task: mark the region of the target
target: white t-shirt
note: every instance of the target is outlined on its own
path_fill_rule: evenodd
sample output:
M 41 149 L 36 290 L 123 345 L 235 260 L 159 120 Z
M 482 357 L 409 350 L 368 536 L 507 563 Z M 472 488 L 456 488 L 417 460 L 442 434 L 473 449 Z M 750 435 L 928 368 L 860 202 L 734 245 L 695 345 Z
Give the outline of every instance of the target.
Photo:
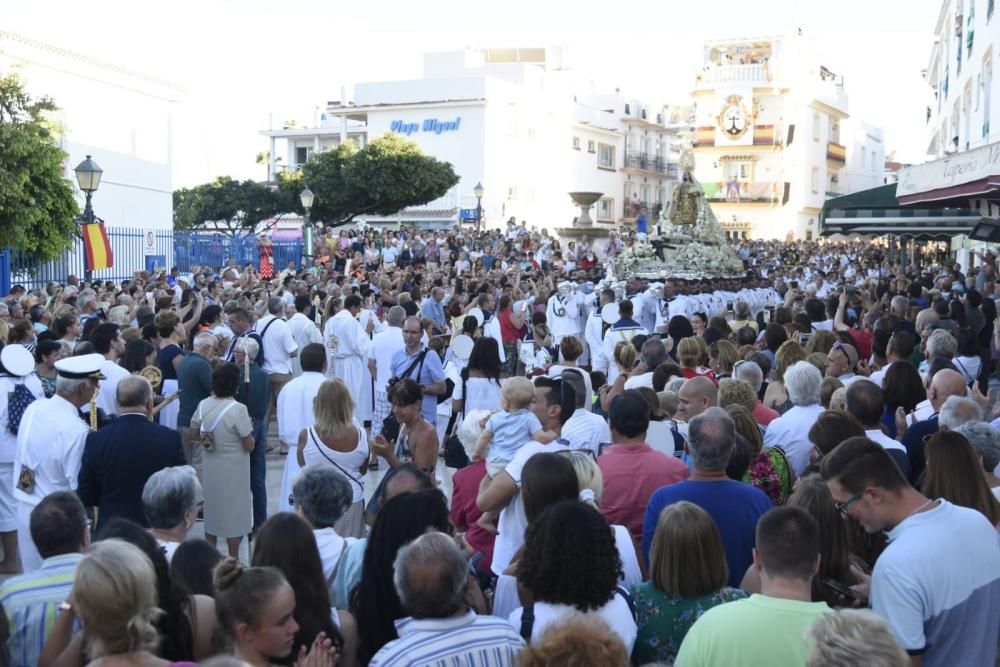
M 976 665 L 993 664 L 996 656 L 997 629 L 1000 625 L 1000 540 L 993 525 L 978 511 L 954 505 L 945 500 L 938 500 L 938 506 L 909 516 L 888 533 L 889 545 L 875 563 L 871 583 L 872 609 L 886 621 L 900 645 L 908 651 L 926 650 L 923 659 L 925 665 Z
M 163 551 L 168 564 L 170 563 L 174 554 L 181 543 L 172 541 L 168 541 L 160 539 L 157 539 L 157 544 Z
M 636 389 L 644 387 L 653 388 L 653 372 L 649 370 L 649 372 L 630 377 L 625 383 L 624 388 L 625 390 Z
M 375 334 L 368 352 L 368 358 L 375 360 L 376 366 L 375 389 L 377 393 L 384 393 L 389 380 L 392 375 L 392 359 L 395 354 L 405 348 L 402 331 L 400 327 L 391 326 L 383 331 Z
M 254 328 L 262 338 L 262 344 L 264 356 L 263 370 L 269 374 L 292 374 L 291 354 L 296 352 L 298 347 L 286 322 L 270 314 L 260 319 Z
M 602 618 L 625 645 L 627 652 L 631 654 L 637 634 L 637 627 L 628 604 L 617 591 L 614 596 L 607 604 L 593 612 Z M 554 604 L 543 602 L 535 602 L 533 611 L 535 618 L 531 635 L 531 643 L 536 643 L 550 626 L 581 614 L 575 607 L 563 604 Z M 511 613 L 508 618 L 515 630 L 520 631 L 523 606 Z
M 132 375 L 117 363 L 109 360 L 104 360 L 100 366 L 101 373 L 106 377 L 101 381 L 96 405 L 108 415 L 118 415 L 119 413 L 117 402 L 117 387 L 121 380 Z
M 565 446 L 555 443 L 546 444 L 530 441 L 521 447 L 507 465 L 504 470 L 516 484 L 517 490 L 506 507 L 501 510 L 498 522 L 499 533 L 496 538 L 491 569 L 496 574 L 502 574 L 509 564 L 517 550 L 524 543 L 524 534 L 528 524 L 525 514 L 523 500 L 520 495 L 521 476 L 525 464 L 535 454 L 545 452 L 554 452 L 569 449 Z

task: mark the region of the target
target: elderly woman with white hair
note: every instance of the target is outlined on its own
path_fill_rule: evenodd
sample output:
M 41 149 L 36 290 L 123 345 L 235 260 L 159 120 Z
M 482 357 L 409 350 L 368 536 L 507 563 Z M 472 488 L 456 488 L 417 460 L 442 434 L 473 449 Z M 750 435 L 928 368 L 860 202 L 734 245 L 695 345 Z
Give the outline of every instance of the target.
M 340 561 L 348 546 L 356 542 L 357 538 L 340 536 L 335 527 L 353 503 L 353 493 L 350 482 L 340 473 L 332 467 L 320 464 L 310 464 L 301 469 L 294 482 L 293 491 L 296 512 L 310 524 L 313 530 L 323 567 L 324 576 L 331 590 L 332 596 L 334 582 Z
M 765 447 L 780 447 L 791 464 L 796 476 L 800 476 L 809 463 L 810 453 L 813 447 L 808 438 L 808 431 L 817 418 L 824 410 L 820 402 L 820 389 L 823 378 L 819 370 L 809 362 L 801 361 L 795 363 L 785 371 L 783 381 L 792 406 L 788 411 L 770 423 L 765 434 L 764 443 Z
M 920 365 L 919 369 L 921 376 L 928 380 L 927 375 L 930 368 L 931 361 L 936 358 L 942 358 L 950 361 L 954 359 L 958 351 L 958 342 L 955 336 L 945 329 L 935 329 L 929 331 L 929 335 L 924 343 L 925 359 Z
M 143 511 L 150 526 L 150 532 L 164 552 L 168 563 L 180 544 L 186 540 L 189 532 L 195 525 L 200 507 L 203 501 L 202 489 L 194 468 L 190 466 L 178 466 L 165 468 L 153 474 L 144 486 L 142 494 Z

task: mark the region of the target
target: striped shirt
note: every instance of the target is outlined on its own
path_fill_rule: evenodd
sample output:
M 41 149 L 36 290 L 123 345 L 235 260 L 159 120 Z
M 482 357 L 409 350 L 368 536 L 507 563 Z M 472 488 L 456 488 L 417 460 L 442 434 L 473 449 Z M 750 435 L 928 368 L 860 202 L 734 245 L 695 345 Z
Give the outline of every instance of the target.
M 45 642 L 54 625 L 58 612 L 58 605 L 68 598 L 71 590 L 76 566 L 84 556 L 79 553 L 71 553 L 51 557 L 44 560 L 41 568 L 34 572 L 11 578 L 0 587 L 0 601 L 7 615 L 11 633 L 9 644 L 12 667 L 33 667 L 37 664 Z M 79 630 L 78 620 L 73 630 Z
M 416 619 L 409 617 L 395 621 L 399 638 L 390 642 L 377 652 L 370 662 L 368 667 L 450 667 L 456 665 L 464 667 L 509 667 L 515 664 L 517 655 L 524 645 L 522 638 L 506 620 L 491 616 L 480 616 L 471 610 L 460 616 L 437 619 Z
M 577 450 L 585 449 L 593 452 L 595 456 L 599 454 L 600 444 L 607 444 L 611 442 L 611 435 L 608 422 L 599 416 L 582 408 L 577 408 L 572 415 L 561 428 L 560 434 L 562 438 L 568 442 L 570 449 Z

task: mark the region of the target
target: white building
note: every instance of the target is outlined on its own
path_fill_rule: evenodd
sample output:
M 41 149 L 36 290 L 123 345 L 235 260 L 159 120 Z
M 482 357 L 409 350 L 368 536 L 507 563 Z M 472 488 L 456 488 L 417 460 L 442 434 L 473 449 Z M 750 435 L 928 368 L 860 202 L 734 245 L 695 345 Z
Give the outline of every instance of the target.
M 95 211 L 109 225 L 172 230 L 172 109 L 184 91 L 173 85 L 116 64 L 107 63 L 51 45 L 0 30 L 0 72 L 15 71 L 21 76 L 29 93 L 35 96 L 48 95 L 59 106 L 54 118 L 63 126 L 62 147 L 68 154 L 65 172 L 72 178 L 72 169 L 89 153 L 104 171 L 99 190 L 94 196 Z
M 924 75 L 934 94 L 927 107 L 928 155 L 933 159 L 1000 141 L 1000 119 L 997 106 L 991 102 L 994 92 L 993 59 L 1000 41 L 1000 24 L 992 22 L 995 0 L 977 3 L 972 0 L 945 0 L 942 4 L 934 30 L 934 42 Z
M 63 127 L 60 139 L 63 150 L 68 154 L 63 171 L 74 183 L 73 168 L 90 154 L 104 171 L 98 190 L 92 197 L 95 214 L 104 220 L 108 228 L 131 228 L 164 232 L 172 230 L 172 106 L 185 92 L 175 85 L 129 69 L 122 65 L 104 62 L 20 35 L 0 30 L 0 73 L 18 72 L 32 97 L 50 96 L 59 107 L 52 117 Z M 116 247 L 117 239 L 111 238 L 116 258 L 115 267 L 96 275 L 126 275 L 145 266 L 139 244 Z M 172 243 L 167 234 L 160 234 L 155 247 L 148 254 L 172 261 Z M 78 192 L 82 210 L 83 195 Z
M 825 199 L 881 184 L 884 159 L 884 144 L 881 130 L 850 118 L 843 79 L 818 62 L 806 37 L 795 35 L 712 41 L 705 44 L 703 63 L 695 82 L 696 130 L 695 137 L 696 173 L 725 232 L 738 237 L 815 239 L 818 217 Z
M 511 217 L 550 228 L 570 225 L 579 212 L 566 193 L 574 191 L 600 192 L 605 194 L 591 213 L 598 223 L 610 227 L 635 217 L 637 202 L 652 209 L 668 200 L 676 174 L 675 132 L 660 109 L 648 108 L 617 94 L 594 94 L 570 66 L 562 49 L 475 49 L 425 54 L 423 77 L 417 80 L 364 83 L 354 86 L 353 101 L 330 103 L 313 128 L 270 129 L 261 133 L 272 138 L 272 157 L 280 154 L 275 141 L 284 139 L 286 168 L 297 168 L 313 153 L 350 139 L 359 145 L 391 131 L 415 141 L 426 154 L 451 163 L 461 180 L 440 199 L 386 218 L 365 217 L 368 222 L 409 222 L 436 225 L 454 224 L 477 207 L 473 189 L 480 182 L 486 191 L 482 201 L 485 224 L 498 226 Z

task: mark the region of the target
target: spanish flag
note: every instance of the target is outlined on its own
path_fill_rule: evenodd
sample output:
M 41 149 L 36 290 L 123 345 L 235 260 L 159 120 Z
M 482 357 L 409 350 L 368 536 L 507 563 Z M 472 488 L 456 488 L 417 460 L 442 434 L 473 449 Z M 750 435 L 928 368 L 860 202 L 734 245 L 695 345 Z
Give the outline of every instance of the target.
M 113 267 L 113 252 L 103 223 L 81 225 L 86 257 L 86 270 L 91 271 Z

